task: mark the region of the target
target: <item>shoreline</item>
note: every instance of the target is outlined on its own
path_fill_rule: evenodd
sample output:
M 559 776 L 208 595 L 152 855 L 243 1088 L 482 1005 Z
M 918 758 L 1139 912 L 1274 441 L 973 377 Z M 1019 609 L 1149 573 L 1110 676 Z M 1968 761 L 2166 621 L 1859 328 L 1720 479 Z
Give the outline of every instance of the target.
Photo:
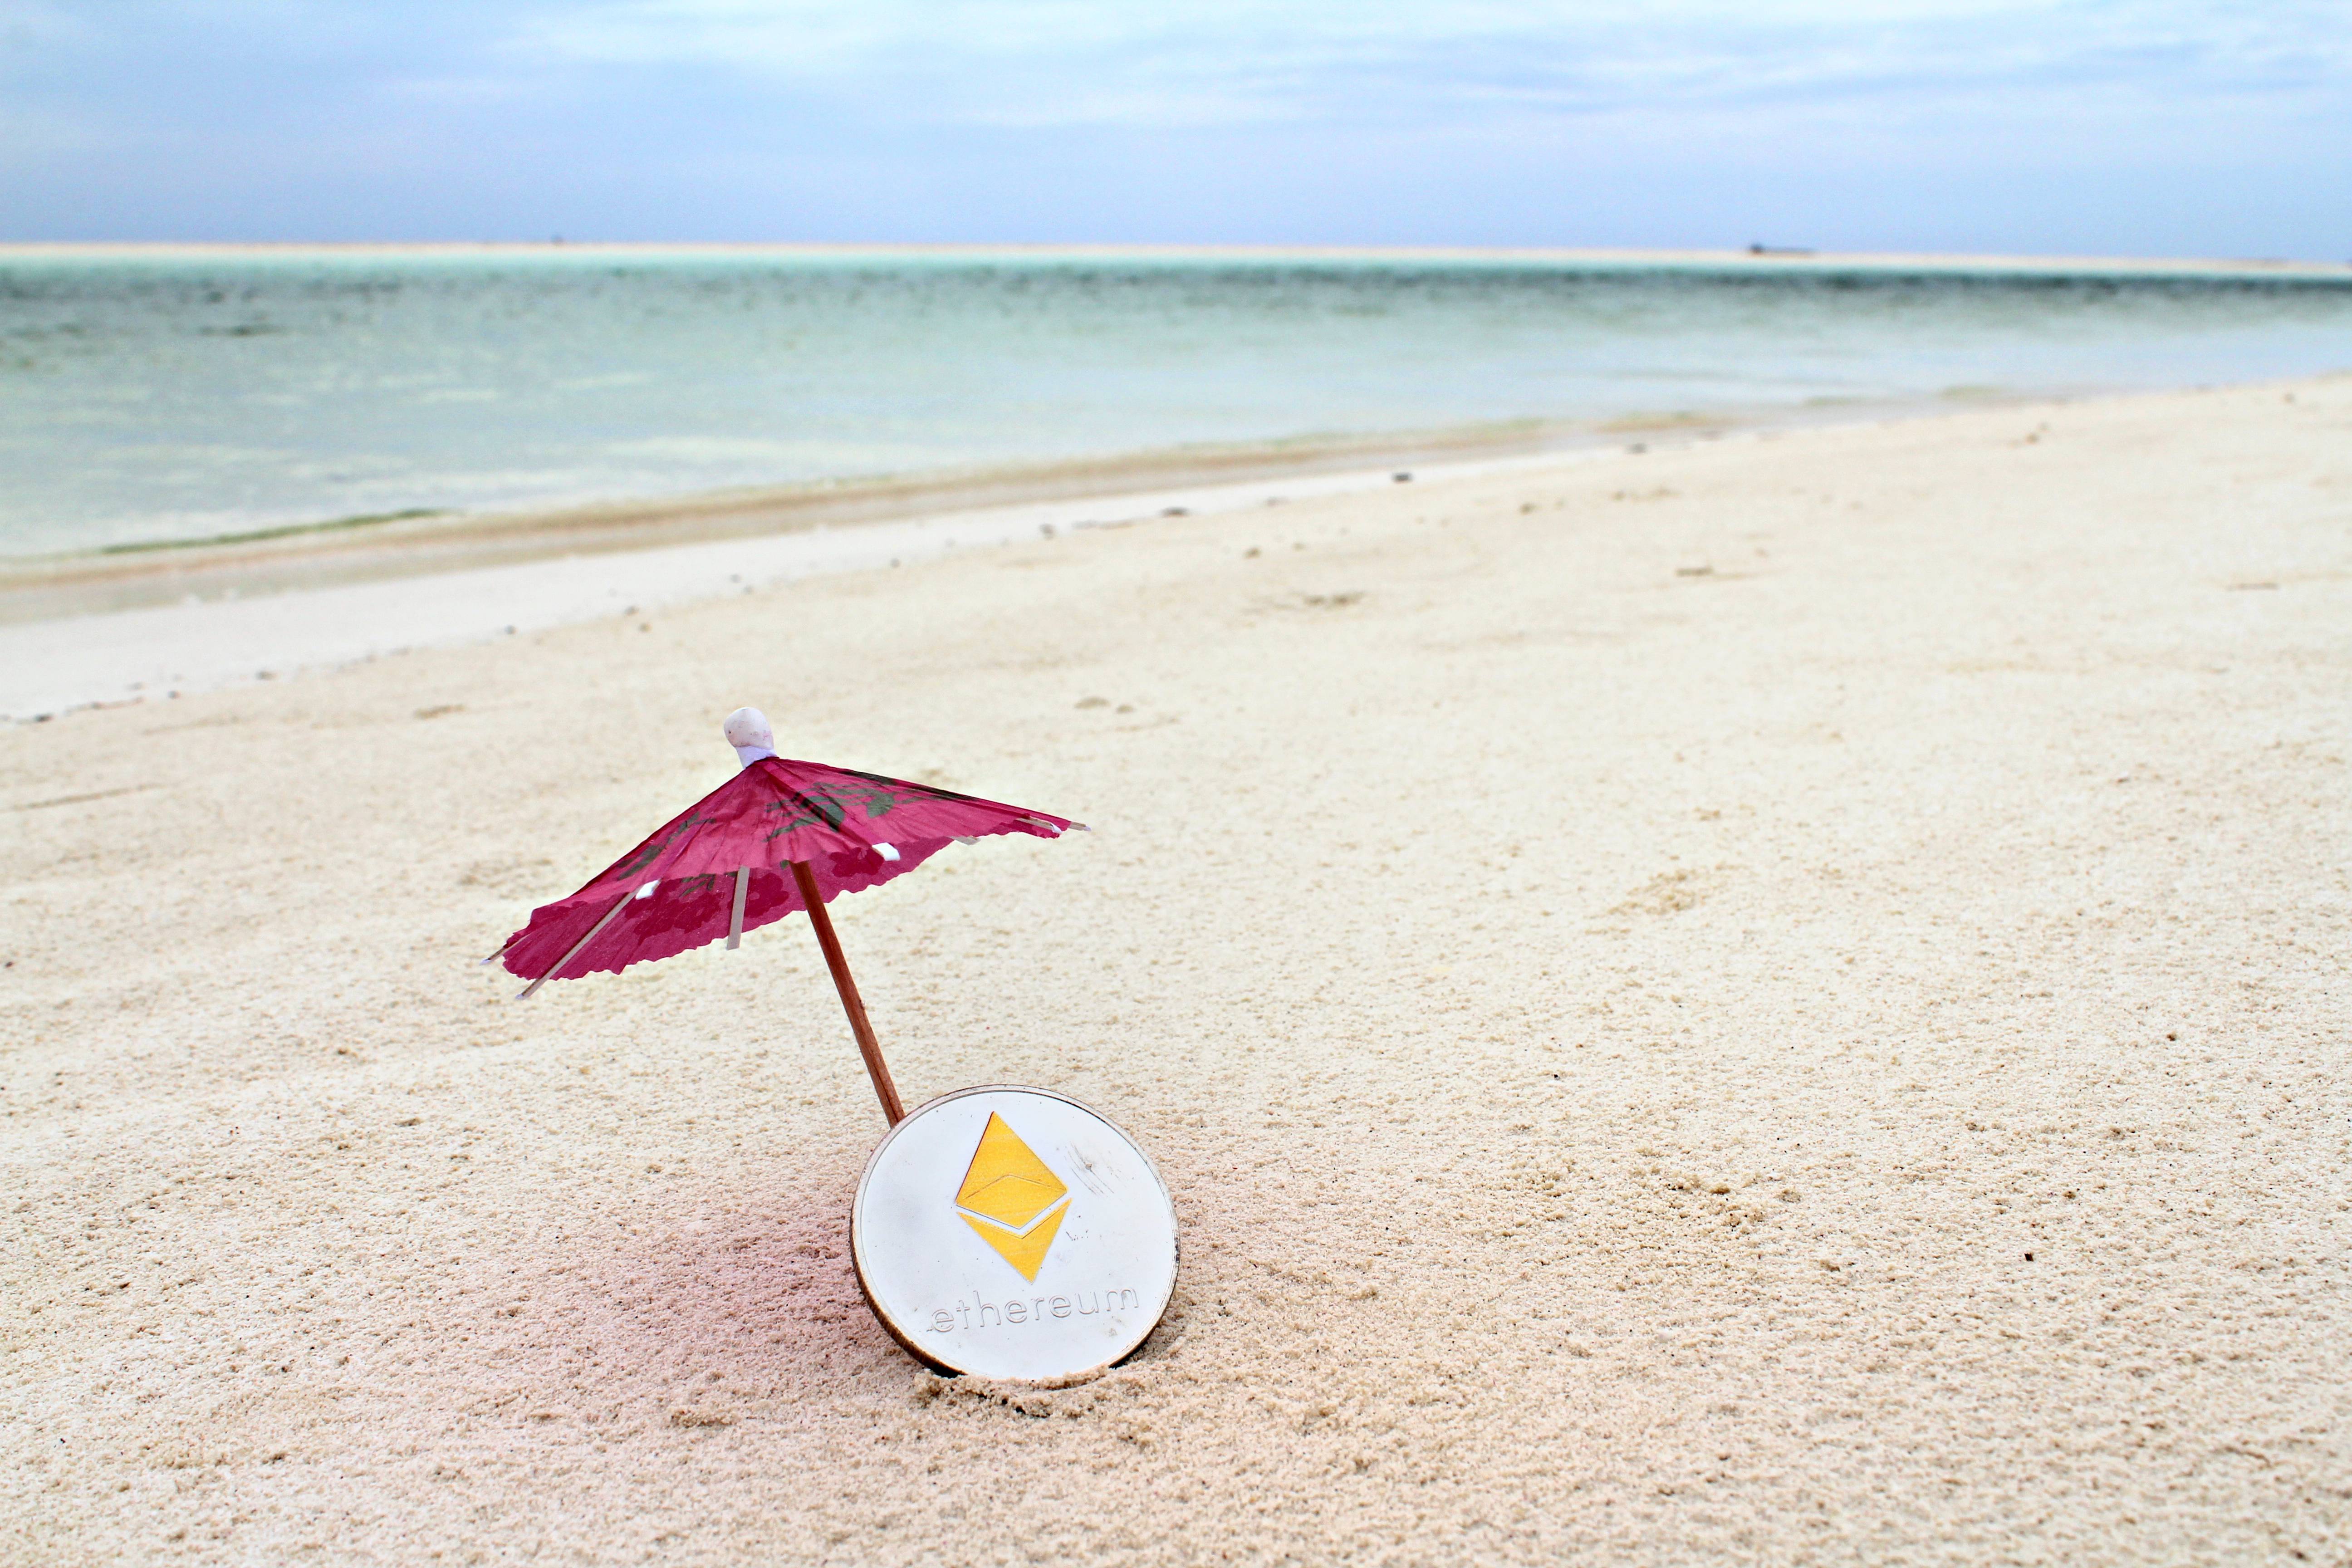
M 1620 450 L 1598 447 L 1393 467 L 1387 463 L 1245 479 L 1028 500 L 848 521 L 807 520 L 793 527 L 712 537 L 607 541 L 603 547 L 468 547 L 460 563 L 446 564 L 451 552 L 396 547 L 360 561 L 336 552 L 306 578 L 299 562 L 264 576 L 247 561 L 245 578 L 207 597 L 155 595 L 131 605 L 31 617 L 0 617 L 0 724 L 40 723 L 71 712 L 240 686 L 429 648 L 467 646 L 597 619 L 707 603 L 803 580 L 915 564 L 949 555 L 1185 517 L 1230 515 L 1394 488 L 1401 471 L 1424 483 L 1572 465 Z
M 1229 485 L 1273 484 L 1415 467 L 1550 457 L 1750 433 L 1929 417 L 1961 409 L 2063 401 L 2051 394 L 1989 394 L 1979 396 L 1836 402 L 1786 409 L 1632 411 L 1602 420 L 1528 420 L 1426 430 L 1195 445 L 979 468 L 857 477 L 539 508 L 475 511 L 422 508 L 361 516 L 269 525 L 198 539 L 142 541 L 42 555 L 0 557 L 0 626 L 235 596 L 377 582 L 579 555 L 635 552 L 1051 503 L 1123 504 L 1129 498 Z
M 232 688 L 430 648 L 474 645 L 589 621 L 709 602 L 806 579 L 897 567 L 959 553 L 1181 517 L 1229 515 L 1391 488 L 1402 472 L 1433 485 L 1737 442 L 1961 420 L 1989 413 L 2047 411 L 2270 387 L 2252 386 L 1911 405 L 1810 410 L 1811 419 L 1686 422 L 1675 415 L 1598 426 L 1530 426 L 1511 438 L 1326 446 L 1286 457 L 1254 449 L 1193 449 L 1014 470 L 714 495 L 551 511 L 391 521 L 361 530 L 322 529 L 259 541 L 0 563 L 0 724 L 41 723 L 71 712 Z M 2287 389 L 2343 379 L 2325 375 L 2275 384 Z
M 0 625 L 181 602 L 188 598 L 329 586 L 581 554 L 619 552 L 884 522 L 999 507 L 1098 500 L 1223 483 L 1246 483 L 1445 460 L 1534 455 L 1596 447 L 1643 430 L 1729 430 L 1738 422 L 1664 415 L 1600 425 L 1533 421 L 1432 431 L 1189 446 L 983 468 L 877 475 L 531 508 L 475 511 L 426 509 L 274 525 L 205 538 L 143 542 L 43 555 L 0 557 Z

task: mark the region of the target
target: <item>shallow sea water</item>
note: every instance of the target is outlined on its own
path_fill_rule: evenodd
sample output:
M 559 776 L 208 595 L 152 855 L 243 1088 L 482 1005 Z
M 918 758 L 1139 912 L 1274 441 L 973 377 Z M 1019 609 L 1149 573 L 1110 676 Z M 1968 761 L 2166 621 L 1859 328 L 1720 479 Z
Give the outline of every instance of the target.
M 2352 368 L 2352 279 L 2240 273 L 2027 272 L 1773 261 L 1670 265 L 1524 259 L 572 250 L 0 256 L 0 556 L 88 550 L 385 513 L 522 508 L 1170 449 L 1684 414 L 1723 418 L 2261 379 Z

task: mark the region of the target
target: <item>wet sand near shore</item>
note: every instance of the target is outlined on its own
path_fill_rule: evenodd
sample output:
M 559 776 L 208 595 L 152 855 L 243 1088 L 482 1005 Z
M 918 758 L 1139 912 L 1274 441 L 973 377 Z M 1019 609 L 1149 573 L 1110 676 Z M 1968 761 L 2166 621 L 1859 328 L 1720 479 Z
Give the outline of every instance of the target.
M 0 558 L 0 626 L 166 605 L 418 577 L 584 555 L 621 553 L 957 513 L 1094 499 L 1118 518 L 1122 498 L 1174 489 L 1306 479 L 1367 470 L 1473 463 L 1659 440 L 1710 439 L 1734 430 L 1797 426 L 1856 416 L 1850 405 L 1760 415 L 1663 412 L 1581 424 L 1532 421 L 1443 430 L 1181 448 L 965 472 L 878 477 L 508 513 L 447 513 L 419 510 L 265 528 L 210 540 L 166 541 L 45 557 Z M 1917 410 L 1892 401 L 1869 411 L 1896 416 Z
M 10 1560 L 1089 1561 L 2332 1563 L 2352 1554 L 2351 1094 L 2344 1088 L 2352 616 L 2352 377 L 1687 445 L 1033 542 L 0 731 L 2 1342 L 0 1540 Z M 982 1081 L 1036 1082 L 1099 1106 L 1154 1155 L 1185 1227 L 1175 1306 L 1137 1359 L 1093 1384 L 1049 1392 L 932 1377 L 865 1314 L 845 1250 L 848 1197 L 882 1126 L 804 925 L 514 1001 L 478 955 L 732 770 L 718 720 L 740 702 L 765 708 L 785 751 L 1070 814 L 1092 835 L 959 848 L 835 914 L 908 1102 Z
M 1201 485 L 1344 471 L 1383 463 L 1519 454 L 1567 445 L 1570 431 L 1532 426 L 1402 438 L 1373 438 L 1174 451 L 979 472 L 860 479 L 509 514 L 391 514 L 265 530 L 228 538 L 0 562 L 0 625 L 216 597 L 397 579 L 588 553 L 610 553 L 896 520 L 929 514 Z

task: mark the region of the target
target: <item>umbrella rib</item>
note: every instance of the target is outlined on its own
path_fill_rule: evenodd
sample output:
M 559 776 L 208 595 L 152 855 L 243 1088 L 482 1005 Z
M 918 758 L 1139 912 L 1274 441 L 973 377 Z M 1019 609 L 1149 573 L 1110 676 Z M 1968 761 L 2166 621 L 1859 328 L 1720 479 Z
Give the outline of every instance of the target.
M 739 867 L 736 876 L 730 931 L 726 945 L 730 952 L 740 947 L 742 933 L 751 868 L 747 865 Z
M 599 934 L 617 917 L 625 907 L 636 894 L 632 890 L 622 895 L 601 919 L 561 959 L 518 994 L 517 1001 L 528 999 L 551 977 L 567 965 Z

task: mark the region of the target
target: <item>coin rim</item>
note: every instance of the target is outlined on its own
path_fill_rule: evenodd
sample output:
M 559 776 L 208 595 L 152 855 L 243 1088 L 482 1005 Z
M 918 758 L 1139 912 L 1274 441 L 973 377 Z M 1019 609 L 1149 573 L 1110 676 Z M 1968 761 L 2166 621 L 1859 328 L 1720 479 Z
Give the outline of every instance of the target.
M 1182 1258 L 1180 1228 L 1171 1195 L 1149 1152 L 1125 1128 L 1090 1104 L 1060 1091 L 1018 1084 L 992 1084 L 967 1088 L 934 1097 L 908 1112 L 887 1132 L 869 1157 L 853 1195 L 849 1226 L 853 1267 L 863 1297 L 873 1318 L 904 1351 L 931 1371 L 949 1376 L 976 1375 L 929 1354 L 908 1337 L 879 1306 L 866 1279 L 860 1220 L 867 1185 L 885 1151 L 904 1129 L 934 1107 L 971 1095 L 1011 1092 L 1056 1099 L 1094 1117 L 1119 1135 L 1141 1159 L 1166 1208 L 1170 1223 L 1171 1266 L 1169 1290 L 1151 1323 L 1131 1347 L 1111 1360 L 1080 1371 L 1056 1374 L 1045 1380 L 998 1379 L 1002 1382 L 1042 1382 L 1064 1385 L 1097 1376 L 1138 1354 L 1157 1331 L 1172 1302 Z

